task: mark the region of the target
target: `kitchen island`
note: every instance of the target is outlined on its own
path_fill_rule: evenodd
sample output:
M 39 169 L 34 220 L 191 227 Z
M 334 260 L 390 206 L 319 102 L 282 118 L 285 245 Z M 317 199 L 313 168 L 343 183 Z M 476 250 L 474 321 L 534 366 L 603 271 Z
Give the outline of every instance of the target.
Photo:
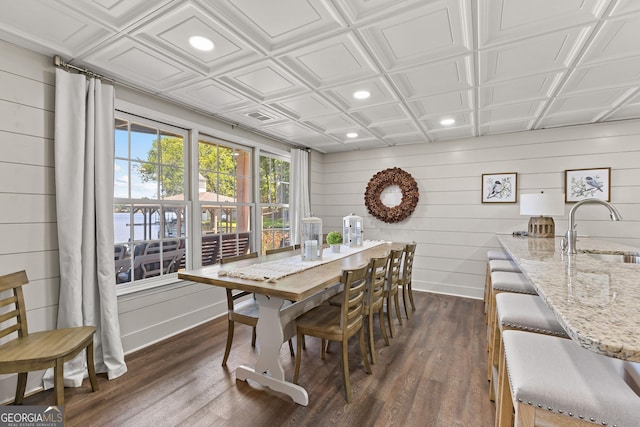
M 506 235 L 497 235 L 498 241 L 520 267 L 522 271 L 532 282 L 541 298 L 546 302 L 571 338 L 587 349 L 607 356 L 634 362 L 640 362 L 640 264 L 624 262 L 625 256 L 627 261 L 640 260 L 640 249 L 610 242 L 587 238 L 578 238 L 577 244 L 578 254 L 570 255 L 561 252 L 561 238 L 536 238 Z

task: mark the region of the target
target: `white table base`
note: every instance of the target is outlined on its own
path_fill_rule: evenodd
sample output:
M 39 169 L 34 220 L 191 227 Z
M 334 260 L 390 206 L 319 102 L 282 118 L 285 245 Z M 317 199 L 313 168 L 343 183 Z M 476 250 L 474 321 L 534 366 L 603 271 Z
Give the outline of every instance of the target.
M 284 370 L 280 360 L 280 352 L 282 344 L 285 340 L 281 309 L 284 304 L 284 300 L 280 298 L 269 297 L 259 294 L 255 294 L 260 308 L 260 315 L 257 325 L 258 359 L 255 368 L 241 366 L 236 369 L 236 378 L 244 381 L 250 379 L 273 390 L 286 394 L 292 398 L 294 402 L 307 407 L 309 402 L 307 391 L 302 387 L 285 380 Z

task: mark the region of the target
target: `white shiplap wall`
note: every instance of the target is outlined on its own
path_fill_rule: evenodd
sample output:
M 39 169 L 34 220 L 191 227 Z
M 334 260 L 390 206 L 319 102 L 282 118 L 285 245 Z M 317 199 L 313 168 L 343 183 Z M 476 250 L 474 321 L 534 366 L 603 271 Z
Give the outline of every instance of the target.
M 610 222 L 606 208 L 593 205 L 582 206 L 577 213 L 578 233 L 640 247 L 640 129 L 640 121 L 622 121 L 603 124 L 578 126 L 443 142 L 401 146 L 390 148 L 324 155 L 315 152 L 312 158 L 312 206 L 314 214 L 324 219 L 323 232 L 341 228 L 341 217 L 353 212 L 365 218 L 365 238 L 418 242 L 413 274 L 413 286 L 417 289 L 477 298 L 483 295 L 486 250 L 499 248 L 494 233 L 510 233 L 516 230 L 526 230 L 528 217 L 519 216 L 519 204 L 481 204 L 481 175 L 487 173 L 518 172 L 518 194 L 543 190 L 564 190 L 564 170 L 569 169 L 611 167 L 611 200 L 625 218 L 622 222 Z M 402 223 L 386 224 L 368 214 L 362 198 L 368 182 L 374 174 L 389 167 L 399 167 L 410 173 L 417 182 L 420 190 L 420 201 L 414 213 Z M 565 216 L 555 217 L 557 234 L 563 234 L 567 228 L 567 217 L 571 204 L 566 204 Z
M 57 315 L 59 280 L 55 202 L 53 129 L 54 125 L 54 73 L 50 58 L 29 52 L 0 41 L 0 147 L 0 244 L 0 275 L 25 269 L 32 284 L 24 288 L 30 332 L 54 328 Z M 0 401 L 5 401 L 15 393 L 15 376 L 0 376 Z M 39 387 L 41 375 L 31 374 L 27 386 L 28 390 Z

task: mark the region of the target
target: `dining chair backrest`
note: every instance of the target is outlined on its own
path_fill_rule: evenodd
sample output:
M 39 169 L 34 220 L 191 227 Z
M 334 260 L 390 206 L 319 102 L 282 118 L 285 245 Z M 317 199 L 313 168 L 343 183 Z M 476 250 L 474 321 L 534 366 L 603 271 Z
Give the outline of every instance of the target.
M 413 242 L 405 246 L 404 252 L 404 256 L 402 266 L 402 274 L 401 281 L 405 286 L 411 282 L 412 269 L 413 265 L 414 256 L 417 245 L 417 243 Z
M 227 257 L 223 258 L 220 259 L 220 264 L 224 264 L 232 262 L 237 261 L 259 257 L 257 252 L 251 252 L 251 253 L 234 256 Z
M 228 311 L 233 313 L 235 310 L 235 301 L 245 296 L 253 294 L 251 292 L 245 291 L 239 291 L 227 288 L 226 290 Z M 237 261 L 248 259 L 257 258 L 259 254 L 256 252 L 251 252 L 251 253 L 224 258 L 220 258 L 220 265 L 232 262 Z
M 292 251 L 294 250 L 294 246 L 293 245 L 291 246 L 286 246 L 272 249 L 268 249 L 265 251 L 266 255 L 269 255 L 277 253 Z
M 26 337 L 28 334 L 28 330 L 25 305 L 23 296 L 22 285 L 26 285 L 28 282 L 27 276 L 25 271 L 18 272 L 3 276 L 0 280 L 0 294 L 11 289 L 11 294 L 0 300 L 0 306 L 6 309 L 0 319 L 4 328 L 0 331 L 0 339 L 14 332 L 18 332 L 18 337 Z
M 404 248 L 396 250 L 391 250 L 389 255 L 389 259 L 387 268 L 387 272 L 386 289 L 391 292 L 395 292 L 397 290 L 400 279 L 402 258 L 404 253 Z
M 344 336 L 349 337 L 362 326 L 364 303 L 364 294 L 367 283 L 367 272 L 370 265 L 366 264 L 358 268 L 347 270 L 343 270 L 341 282 L 344 286 L 343 297 L 343 302 L 341 312 L 341 321 L 340 325 Z
M 368 314 L 371 315 L 378 310 L 382 306 L 384 299 L 384 288 L 386 280 L 387 267 L 388 263 L 389 255 L 384 257 L 374 258 L 370 259 L 368 276 L 367 301 Z

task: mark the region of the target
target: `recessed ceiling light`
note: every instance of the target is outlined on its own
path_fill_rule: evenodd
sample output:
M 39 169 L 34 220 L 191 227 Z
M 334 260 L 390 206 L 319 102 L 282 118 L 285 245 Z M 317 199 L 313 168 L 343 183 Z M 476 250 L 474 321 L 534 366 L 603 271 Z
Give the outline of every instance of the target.
M 205 37 L 201 36 L 193 36 L 189 38 L 189 44 L 196 49 L 204 51 L 209 51 L 213 49 L 214 47 L 214 43 L 209 39 Z
M 370 97 L 370 92 L 365 90 L 360 90 L 362 91 L 357 91 L 353 93 L 354 98 L 359 99 L 366 99 Z
M 349 138 L 356 138 L 358 135 L 358 133 L 354 132 L 350 132 L 349 134 L 348 132 L 346 136 Z
M 447 118 L 449 119 L 442 119 L 440 122 L 441 125 L 445 126 L 449 126 L 455 123 L 455 120 L 451 118 Z

